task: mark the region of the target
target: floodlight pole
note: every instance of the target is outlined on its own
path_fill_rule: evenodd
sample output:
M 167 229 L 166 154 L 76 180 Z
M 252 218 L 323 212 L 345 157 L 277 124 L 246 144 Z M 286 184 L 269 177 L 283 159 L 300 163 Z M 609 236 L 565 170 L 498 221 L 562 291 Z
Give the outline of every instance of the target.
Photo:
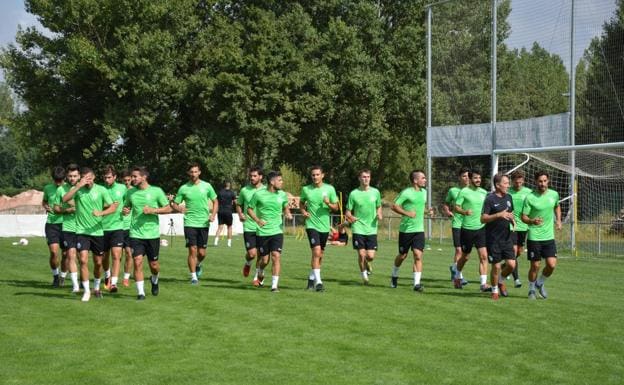
M 492 0 L 492 11 L 491 9 L 492 19 L 491 46 L 491 106 L 491 180 L 492 190 L 494 187 L 494 176 L 498 171 L 498 156 L 494 151 L 496 148 L 496 133 L 497 111 L 497 0 Z
M 574 53 L 575 45 L 575 1 L 571 0 L 570 56 L 570 77 L 569 108 L 570 112 L 569 116 L 570 122 L 570 145 L 575 146 L 575 87 L 576 83 L 575 78 L 575 57 Z M 576 255 L 576 240 L 575 238 L 577 213 L 576 208 L 576 175 L 575 150 L 572 150 L 570 155 L 571 173 L 569 190 L 571 198 L 570 205 L 570 220 L 571 224 L 570 229 L 570 246 L 573 254 Z
M 431 206 L 432 202 L 432 160 L 430 148 L 431 144 L 432 106 L 431 108 L 432 96 L 431 63 L 431 43 L 432 11 L 431 5 L 427 7 L 427 104 L 426 119 L 427 161 L 427 200 Z M 429 217 L 427 224 L 427 239 L 431 239 L 432 235 L 432 221 Z

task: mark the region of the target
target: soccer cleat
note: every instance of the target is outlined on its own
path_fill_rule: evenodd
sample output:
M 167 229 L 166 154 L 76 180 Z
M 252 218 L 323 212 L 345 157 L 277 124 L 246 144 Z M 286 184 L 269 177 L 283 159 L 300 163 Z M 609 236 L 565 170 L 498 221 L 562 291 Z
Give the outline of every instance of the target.
M 318 292 L 324 291 L 324 287 L 322 282 L 320 282 L 315 285 L 315 290 Z
M 480 291 L 483 292 L 491 292 L 492 290 L 491 286 L 487 285 L 488 284 L 484 284 L 480 286 Z
M 80 288 L 76 287 L 72 289 L 72 293 L 75 294 L 79 294 L 80 292 Z
M 453 280 L 454 288 L 457 289 L 463 289 L 462 280 L 460 278 L 456 278 Z
M 314 280 L 312 279 L 308 279 L 307 288 L 307 290 L 313 290 L 315 289 Z
M 61 276 L 59 279 L 59 287 L 64 287 L 65 285 L 65 278 Z
M 202 268 L 201 263 L 200 263 L 196 265 L 196 273 L 197 277 L 201 277 L 202 273 L 203 273 L 203 269 Z
M 110 290 L 111 280 L 111 278 L 110 277 L 106 277 L 104 281 L 104 285 L 106 289 Z
M 499 293 L 495 292 L 492 292 L 491 296 L 492 300 L 496 301 L 497 300 L 499 299 Z
M 453 281 L 454 281 L 456 273 L 455 268 L 454 270 L 453 265 L 452 265 L 450 266 L 449 267 L 449 268 L 451 276 L 450 280 Z
M 498 286 L 500 294 L 503 297 L 508 297 L 508 292 L 505 283 L 499 283 Z
M 519 288 L 522 287 L 522 283 L 520 279 L 516 279 L 514 282 L 515 288 Z
M 365 263 L 365 267 L 368 273 L 368 275 L 372 275 L 373 269 L 372 271 L 372 266 L 371 262 L 373 261 L 366 260 Z
M 125 287 L 129 287 L 129 279 L 125 278 L 124 278 L 122 282 L 123 286 Z
M 271 292 L 274 293 L 276 293 L 280 291 L 279 288 L 275 287 L 273 288 L 271 288 Z
M 414 284 L 413 290 L 416 292 L 423 292 L 424 288 L 422 284 L 416 284 L 415 286 Z
M 82 302 L 88 302 L 90 300 L 91 294 L 89 290 L 86 290 L 83 295 L 81 299 Z
M 191 279 L 191 285 L 198 285 L 198 280 L 196 279 Z
M 151 285 L 151 292 L 153 296 L 158 296 L 159 292 L 159 284 L 157 283 L 153 283 L 150 279 Z
M 112 284 L 111 283 L 109 290 L 110 293 L 114 293 L 118 292 L 118 289 L 116 285 Z
M 548 294 L 545 288 L 545 286 L 543 283 L 541 286 L 536 283 L 536 287 L 538 290 L 538 292 L 541 297 L 541 298 L 546 299 L 548 298 Z
M 392 288 L 397 288 L 398 286 L 398 277 L 391 277 L 391 281 L 390 286 Z
M 60 286 L 60 279 L 59 275 L 54 275 L 53 278 L 52 287 L 57 288 Z
M 104 298 L 103 297 L 102 292 L 99 290 L 94 290 L 94 297 L 100 299 Z
M 246 264 L 243 267 L 242 273 L 244 277 L 248 277 L 250 273 L 251 266 Z
M 369 284 L 369 279 L 367 278 L 362 278 L 362 281 L 363 285 L 368 286 Z
M 146 297 L 144 296 L 146 295 L 140 294 L 138 295 L 137 296 L 137 300 L 145 300 Z
M 464 286 L 470 283 L 469 282 L 469 281 L 464 278 L 461 278 L 461 285 Z
M 534 290 L 530 290 L 528 293 L 528 299 L 531 300 L 535 300 L 536 298 L 536 294 Z

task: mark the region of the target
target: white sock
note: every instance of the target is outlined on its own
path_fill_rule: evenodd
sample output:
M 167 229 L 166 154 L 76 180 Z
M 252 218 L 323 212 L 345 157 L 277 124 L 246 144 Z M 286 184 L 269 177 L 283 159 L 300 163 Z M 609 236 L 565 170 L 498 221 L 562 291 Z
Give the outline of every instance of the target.
M 111 276 L 111 270 L 109 269 L 105 271 L 105 278 L 110 278 Z
M 499 286 L 492 286 L 492 293 L 497 293 L 499 292 L 498 287 Z
M 118 278 L 117 276 L 113 276 L 111 279 L 111 284 L 116 286 L 118 282 Z
M 137 290 L 137 294 L 140 295 L 145 295 L 144 286 L 144 281 L 137 281 L 136 284 Z
M 64 273 L 62 270 L 60 274 L 61 278 L 66 278 L 67 274 L 66 270 Z
M 420 284 L 422 272 L 415 272 L 413 273 L 414 279 L 414 285 L 416 285 Z
M 94 290 L 100 290 L 100 285 L 101 279 L 99 278 L 94 278 Z
M 215 237 L 214 241 L 214 245 L 217 246 L 218 245 L 218 241 L 219 241 L 218 237 Z
M 361 272 L 361 275 L 364 280 L 368 280 L 368 272 L 365 270 Z
M 543 286 L 545 282 L 548 277 L 547 277 L 542 274 L 541 274 L 536 283 L 539 286 Z
M 59 275 L 59 269 L 57 268 L 53 268 L 55 269 L 51 269 L 52 274 L 56 276 L 57 275 Z
M 150 279 L 153 284 L 158 284 L 159 274 L 158 272 L 156 275 L 152 275 Z
M 231 247 L 231 241 L 233 240 L 229 239 L 227 241 L 227 246 L 230 247 Z
M 91 291 L 90 290 L 89 286 L 89 282 L 88 280 L 86 281 L 82 281 L 82 285 L 85 292 Z
M 79 289 L 78 278 L 78 273 L 76 272 L 71 272 L 70 275 L 73 287 L 74 290 Z
M 278 287 L 279 277 L 280 276 L 272 276 L 272 289 L 273 289 Z
M 394 277 L 398 277 L 399 275 L 399 273 L 400 267 L 394 266 L 394 264 L 392 268 L 392 272 L 391 276 Z
M 463 277 L 462 272 L 456 269 L 455 270 L 455 279 L 463 279 Z
M 125 280 L 130 278 L 130 273 L 124 273 L 123 277 L 124 279 Z
M 315 282 L 318 283 L 322 283 L 320 271 L 320 269 L 313 269 L 313 273 Z
M 480 275 L 480 284 L 482 285 L 486 285 L 487 283 L 487 275 Z
M 196 280 L 198 279 L 197 276 L 196 272 L 192 272 L 191 274 L 191 278 L 192 280 Z
M 534 292 L 535 288 L 535 281 L 529 281 L 529 291 L 533 290 Z
M 315 279 L 314 270 L 315 269 L 311 269 L 309 275 L 308 280 L 313 280 Z
M 459 274 L 459 278 L 463 280 L 464 278 L 463 274 L 460 270 Z

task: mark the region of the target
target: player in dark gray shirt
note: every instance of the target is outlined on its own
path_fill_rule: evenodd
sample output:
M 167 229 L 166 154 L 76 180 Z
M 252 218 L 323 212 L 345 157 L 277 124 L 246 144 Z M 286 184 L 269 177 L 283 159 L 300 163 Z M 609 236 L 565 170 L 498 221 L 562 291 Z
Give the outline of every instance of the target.
M 214 244 L 216 246 L 218 245 L 219 237 L 224 226 L 227 226 L 227 243 L 228 247 L 231 247 L 232 233 L 233 211 L 236 200 L 236 193 L 232 191 L 230 182 L 225 182 L 224 187 L 217 192 L 217 199 L 219 203 L 218 216 L 218 225 L 215 237 Z

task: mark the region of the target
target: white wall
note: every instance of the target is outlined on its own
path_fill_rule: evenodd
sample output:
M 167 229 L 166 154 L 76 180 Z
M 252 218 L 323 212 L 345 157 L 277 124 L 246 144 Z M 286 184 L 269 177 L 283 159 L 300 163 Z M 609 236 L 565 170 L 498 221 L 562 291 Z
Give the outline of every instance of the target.
M 46 215 L 0 215 L 0 237 L 17 237 L 40 236 L 45 236 L 44 231 L 46 219 Z M 170 222 L 173 218 L 173 230 L 175 235 L 184 236 L 183 225 L 183 214 L 168 214 L 166 215 L 160 215 L 160 230 L 161 234 L 169 234 L 170 228 Z M 234 214 L 233 217 L 233 227 L 232 225 L 233 234 L 242 234 L 243 231 L 242 224 L 239 220 L 238 215 Z M 211 223 L 209 231 L 210 235 L 216 234 L 217 223 L 216 218 L 214 223 Z

